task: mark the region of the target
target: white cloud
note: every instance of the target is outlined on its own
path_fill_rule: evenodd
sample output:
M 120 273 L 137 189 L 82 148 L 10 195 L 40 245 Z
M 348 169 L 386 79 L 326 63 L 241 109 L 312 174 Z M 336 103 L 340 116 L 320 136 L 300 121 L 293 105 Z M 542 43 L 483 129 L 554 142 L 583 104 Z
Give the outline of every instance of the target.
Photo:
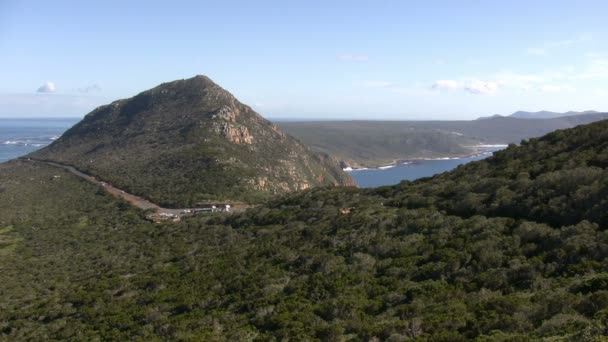
M 47 81 L 37 89 L 37 92 L 42 93 L 52 93 L 56 91 L 56 88 L 54 83 L 49 81 Z
M 463 90 L 472 94 L 483 95 L 492 95 L 496 93 L 501 84 L 498 82 L 493 81 L 471 80 L 467 81 L 447 80 L 437 80 L 432 86 L 433 89 L 442 90 Z
M 525 74 L 515 73 L 509 71 L 505 72 L 501 72 L 493 75 L 489 78 L 495 79 L 502 86 L 506 88 L 525 91 L 529 91 L 537 88 L 537 85 L 546 81 L 547 76 L 543 74 Z
M 575 88 L 567 84 L 575 82 L 575 73 L 576 69 L 572 66 L 567 65 L 554 70 L 547 70 L 537 74 L 521 74 L 510 72 L 503 72 L 495 74 L 490 77 L 499 81 L 500 86 L 508 90 L 518 90 L 526 92 L 574 92 Z
M 573 82 L 575 78 L 575 73 L 576 69 L 572 66 L 565 66 L 558 69 L 535 74 L 521 74 L 509 72 L 503 72 L 493 75 L 492 78 L 498 80 L 499 84 L 505 88 L 513 90 L 550 92 L 565 91 L 575 91 L 575 87 L 563 84 Z
M 492 81 L 486 81 L 476 80 L 471 82 L 463 88 L 468 92 L 474 94 L 479 94 L 494 95 L 499 87 L 499 83 Z
M 341 61 L 349 61 L 364 62 L 369 60 L 369 56 L 365 55 L 347 54 L 342 54 L 337 56 L 337 59 Z
M 432 85 L 432 89 L 439 90 L 461 90 L 472 94 L 481 95 L 494 95 L 500 92 L 543 92 L 547 93 L 564 92 L 572 93 L 578 91 L 575 87 L 577 79 L 582 77 L 576 74 L 576 69 L 571 66 L 565 66 L 559 69 L 546 71 L 536 74 L 515 73 L 510 71 L 505 71 L 497 73 L 489 74 L 484 77 L 463 77 L 458 80 L 441 80 L 437 81 Z M 608 78 L 608 59 L 605 59 L 605 63 L 596 61 L 593 67 L 588 67 L 587 77 L 604 77 Z
M 454 80 L 437 80 L 432 86 L 433 89 L 446 90 L 454 90 L 462 88 L 461 82 Z

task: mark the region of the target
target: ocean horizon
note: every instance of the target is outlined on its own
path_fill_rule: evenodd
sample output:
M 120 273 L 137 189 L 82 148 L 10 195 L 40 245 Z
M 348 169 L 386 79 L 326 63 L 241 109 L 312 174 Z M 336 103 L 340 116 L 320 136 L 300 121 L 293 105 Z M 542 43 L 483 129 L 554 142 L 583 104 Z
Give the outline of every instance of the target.
M 48 145 L 61 136 L 69 128 L 80 120 L 77 118 L 0 118 L 0 162 L 3 162 L 20 157 Z

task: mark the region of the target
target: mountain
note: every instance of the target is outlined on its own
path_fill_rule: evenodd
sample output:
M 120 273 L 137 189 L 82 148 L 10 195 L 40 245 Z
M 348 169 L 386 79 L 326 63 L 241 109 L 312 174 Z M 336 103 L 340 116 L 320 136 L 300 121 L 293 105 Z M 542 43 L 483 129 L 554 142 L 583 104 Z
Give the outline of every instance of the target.
M 248 340 L 341 341 L 601 341 L 608 331 L 608 120 L 559 131 L 510 147 L 489 158 L 431 178 L 368 190 L 346 187 L 313 188 L 281 195 L 244 213 L 199 215 L 176 223 L 149 223 L 139 210 L 61 168 L 20 159 L 0 165 L 0 340 L 173 340 L 236 341 Z
M 503 116 L 498 114 L 494 114 L 494 115 L 486 117 L 480 117 L 476 120 L 481 120 L 497 118 L 503 118 Z
M 419 158 L 452 157 L 475 153 L 476 144 L 501 144 L 518 143 L 522 140 L 541 136 L 555 130 L 568 128 L 601 120 L 608 119 L 608 112 L 546 119 L 525 119 L 497 116 L 481 120 L 439 121 L 329 121 L 307 122 L 277 122 L 280 128 L 317 150 L 334 156 L 347 165 L 371 167 L 385 165 L 396 160 Z
M 591 114 L 596 114 L 599 112 L 590 110 L 588 111 L 577 112 L 575 111 L 570 111 L 562 113 L 557 112 L 543 111 L 534 112 L 518 111 L 510 115 L 510 117 L 526 119 L 547 119 L 568 116 L 582 115 Z
M 192 206 L 200 202 L 215 200 L 229 200 L 255 202 L 272 195 L 324 185 L 355 185 L 352 181 L 329 156 L 312 152 L 300 142 L 286 134 L 205 76 L 196 77 L 162 84 L 128 99 L 119 100 L 94 110 L 52 144 L 28 156 L 32 158 L 69 164 L 127 191 L 146 197 L 164 206 Z

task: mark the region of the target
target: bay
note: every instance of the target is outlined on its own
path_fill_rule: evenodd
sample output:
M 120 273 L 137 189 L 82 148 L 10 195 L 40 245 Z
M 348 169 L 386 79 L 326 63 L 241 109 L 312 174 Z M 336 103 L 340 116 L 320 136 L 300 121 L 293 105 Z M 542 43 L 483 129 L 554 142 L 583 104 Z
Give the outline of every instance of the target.
M 457 158 L 444 158 L 428 160 L 420 159 L 407 161 L 394 166 L 390 166 L 374 169 L 356 169 L 349 172 L 359 186 L 365 188 L 392 185 L 397 184 L 404 180 L 412 181 L 421 178 L 428 177 L 452 170 L 460 165 L 475 161 L 484 159 L 491 156 L 493 152 L 506 148 L 506 145 L 489 145 L 485 146 L 476 146 L 480 153 L 469 157 Z

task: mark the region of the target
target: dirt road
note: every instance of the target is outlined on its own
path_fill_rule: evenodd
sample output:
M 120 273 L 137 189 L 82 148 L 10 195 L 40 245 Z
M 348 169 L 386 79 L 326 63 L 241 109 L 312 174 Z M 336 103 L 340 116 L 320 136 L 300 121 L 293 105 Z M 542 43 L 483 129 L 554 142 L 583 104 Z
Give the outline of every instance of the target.
M 67 171 L 92 183 L 100 185 L 102 187 L 109 193 L 128 202 L 134 206 L 144 210 L 148 210 L 150 209 L 154 211 L 159 220 L 166 219 L 173 219 L 185 216 L 190 216 L 195 212 L 208 212 L 210 211 L 205 211 L 201 208 L 164 208 L 141 197 L 124 191 L 96 178 L 96 177 L 83 173 L 72 166 L 49 161 L 36 160 L 28 158 L 21 159 L 24 160 L 36 163 L 41 163 L 66 170 Z M 231 207 L 229 212 L 242 212 L 251 206 L 243 204 L 236 204 Z

